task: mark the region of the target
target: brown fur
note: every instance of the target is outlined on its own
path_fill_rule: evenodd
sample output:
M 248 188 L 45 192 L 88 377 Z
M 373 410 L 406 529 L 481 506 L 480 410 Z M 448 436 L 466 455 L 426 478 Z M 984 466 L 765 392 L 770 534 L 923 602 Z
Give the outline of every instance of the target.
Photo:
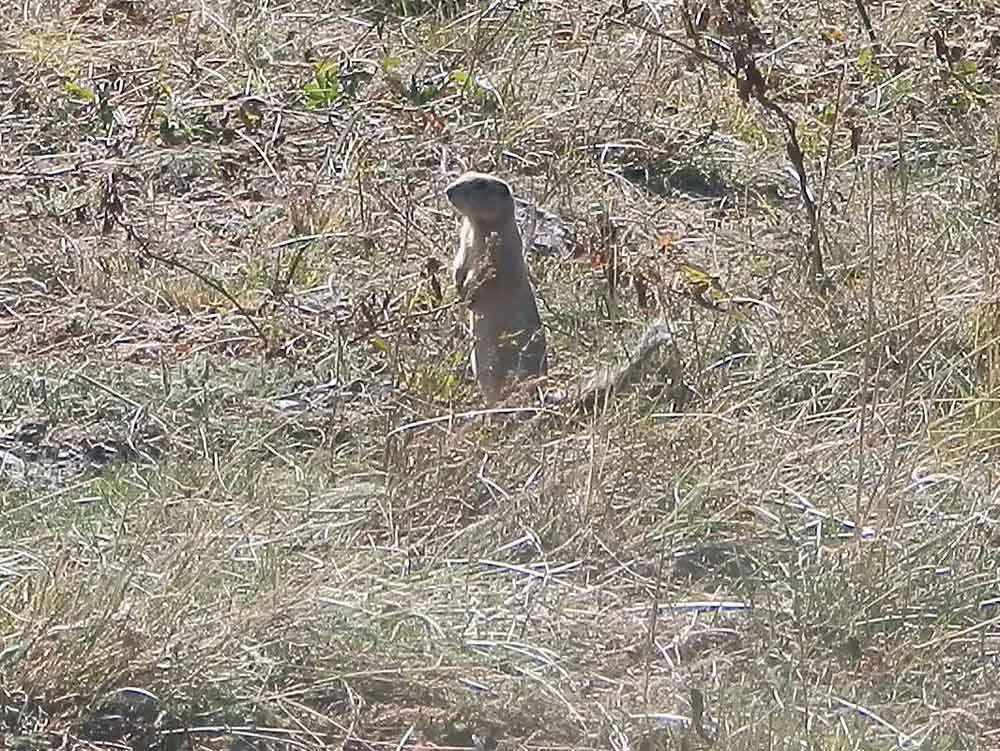
M 522 240 L 515 221 L 513 196 L 509 185 L 495 176 L 468 171 L 448 186 L 446 193 L 449 200 L 463 217 L 459 247 L 452 266 L 457 291 L 470 308 L 474 344 L 472 365 L 487 404 L 493 406 L 510 394 L 519 381 L 523 385 L 544 380 L 547 370 L 546 342 L 523 254 Z M 599 370 L 580 382 L 570 402 L 571 411 L 588 412 L 600 409 L 613 396 L 628 391 L 642 375 L 646 364 L 661 347 L 671 341 L 669 330 L 662 321 L 649 326 L 624 366 Z
M 453 263 L 453 273 L 458 294 L 469 305 L 474 343 L 472 367 L 488 405 L 496 404 L 516 381 L 547 374 L 546 341 L 523 254 L 522 240 L 514 218 L 513 195 L 507 183 L 491 175 L 468 172 L 449 185 L 445 195 L 463 217 L 459 247 Z

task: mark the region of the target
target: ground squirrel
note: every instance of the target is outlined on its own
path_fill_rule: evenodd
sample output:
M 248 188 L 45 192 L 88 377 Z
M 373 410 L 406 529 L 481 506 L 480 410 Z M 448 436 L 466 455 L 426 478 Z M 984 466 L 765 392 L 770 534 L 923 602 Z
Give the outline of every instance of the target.
M 468 171 L 449 185 L 445 191 L 449 201 L 463 217 L 459 245 L 452 268 L 459 296 L 469 305 L 474 345 L 472 360 L 473 371 L 488 404 L 494 405 L 517 380 L 545 375 L 547 371 L 546 341 L 523 254 L 522 240 L 515 220 L 513 195 L 509 185 L 495 176 Z
M 493 406 L 510 391 L 517 381 L 535 379 L 547 373 L 547 350 L 534 291 L 528 277 L 520 233 L 515 221 L 513 194 L 509 185 L 495 176 L 468 171 L 450 184 L 445 191 L 449 201 L 462 216 L 459 247 L 452 266 L 457 292 L 469 306 L 474 340 L 472 367 L 488 405 Z M 658 348 L 672 339 L 664 322 L 655 322 L 647 328 L 626 364 L 617 368 L 604 368 L 582 380 L 572 397 L 571 408 L 575 411 L 592 411 L 613 395 L 628 390 L 642 372 L 644 365 Z

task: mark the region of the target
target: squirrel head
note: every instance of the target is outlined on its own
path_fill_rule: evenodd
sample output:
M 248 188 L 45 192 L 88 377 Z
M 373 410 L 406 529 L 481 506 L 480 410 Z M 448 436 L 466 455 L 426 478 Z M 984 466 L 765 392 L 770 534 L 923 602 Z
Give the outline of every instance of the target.
M 512 191 L 508 183 L 492 175 L 476 172 L 466 172 L 454 181 L 444 190 L 449 201 L 458 212 L 475 223 L 488 228 L 502 224 L 514 217 L 514 204 Z

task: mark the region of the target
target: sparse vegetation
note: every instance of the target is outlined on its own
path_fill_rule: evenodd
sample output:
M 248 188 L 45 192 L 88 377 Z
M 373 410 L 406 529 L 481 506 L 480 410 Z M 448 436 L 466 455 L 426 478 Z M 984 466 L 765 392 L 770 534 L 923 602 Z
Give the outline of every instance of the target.
M 0 748 L 662 748 L 983 749 L 1000 747 L 1000 416 L 998 8 L 985 0 L 913 3 L 579 2 L 165 3 L 88 0 L 64 4 L 17 4 L 0 23 Z M 440 190 L 466 167 L 496 172 L 513 183 L 550 345 L 553 387 L 620 357 L 651 317 L 665 315 L 676 339 L 657 376 L 593 420 L 484 418 L 465 365 L 469 342 L 447 271 L 458 225 Z

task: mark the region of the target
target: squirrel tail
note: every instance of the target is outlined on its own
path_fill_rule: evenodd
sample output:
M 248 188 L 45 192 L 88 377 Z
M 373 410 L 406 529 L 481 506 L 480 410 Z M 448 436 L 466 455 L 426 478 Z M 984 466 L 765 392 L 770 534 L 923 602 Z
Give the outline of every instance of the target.
M 629 355 L 628 362 L 617 368 L 602 368 L 586 378 L 580 388 L 573 405 L 575 411 L 591 412 L 608 401 L 611 397 L 628 391 L 636 382 L 642 374 L 644 366 L 660 347 L 672 341 L 672 336 L 667 325 L 661 320 L 657 320 L 645 330 L 637 346 Z

